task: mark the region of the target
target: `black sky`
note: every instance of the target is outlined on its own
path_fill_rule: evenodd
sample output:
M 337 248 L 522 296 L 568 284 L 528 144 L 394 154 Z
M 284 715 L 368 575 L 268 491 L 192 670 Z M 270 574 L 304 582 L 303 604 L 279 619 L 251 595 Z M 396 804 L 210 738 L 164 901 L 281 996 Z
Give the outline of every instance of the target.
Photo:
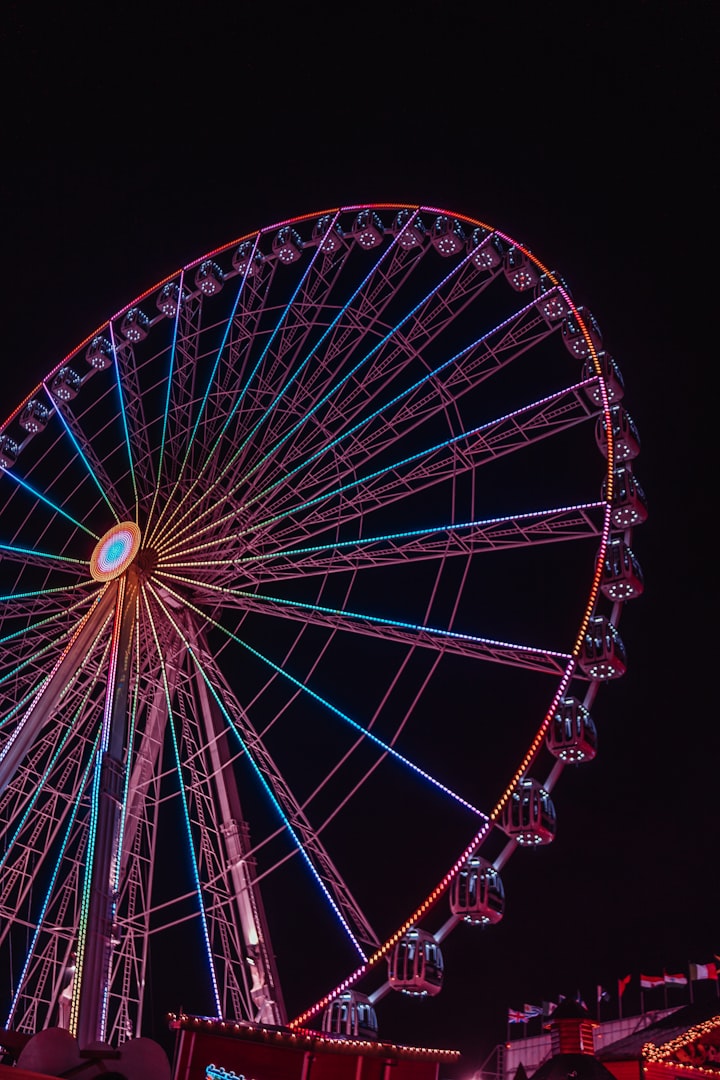
M 441 206 L 488 221 L 520 240 L 566 277 L 577 301 L 590 306 L 625 377 L 628 406 L 643 443 L 636 470 L 650 501 L 650 517 L 633 544 L 646 576 L 646 594 L 622 615 L 630 670 L 597 699 L 602 751 L 592 765 L 564 777 L 555 797 L 561 825 L 553 847 L 513 859 L 507 872 L 508 914 L 499 928 L 473 938 L 469 929 L 453 952 L 445 999 L 410 1016 L 405 1003 L 392 1005 L 398 1039 L 462 1047 L 478 1059 L 504 1037 L 505 1009 L 581 990 L 586 995 L 628 973 L 677 971 L 720 953 L 718 843 L 714 524 L 715 450 L 709 440 L 717 400 L 715 322 L 710 289 L 718 260 L 711 146 L 717 131 L 717 64 L 710 4 L 677 2 L 574 5 L 504 4 L 449 3 L 366 5 L 331 11 L 321 3 L 219 6 L 81 11 L 76 7 L 9 4 L 2 26 L 2 101 L 0 360 L 4 414 L 96 326 L 154 282 L 233 237 L 297 214 L 355 202 L 399 201 Z

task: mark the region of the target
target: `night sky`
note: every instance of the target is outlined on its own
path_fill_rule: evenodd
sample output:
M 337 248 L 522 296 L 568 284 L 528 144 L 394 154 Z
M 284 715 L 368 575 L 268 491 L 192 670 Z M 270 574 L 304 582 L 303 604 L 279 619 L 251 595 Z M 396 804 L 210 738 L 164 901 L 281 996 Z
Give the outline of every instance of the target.
M 576 301 L 590 307 L 625 378 L 626 402 L 643 442 L 636 472 L 649 499 L 650 517 L 633 539 L 647 582 L 645 596 L 624 608 L 622 629 L 630 663 L 626 677 L 601 690 L 594 709 L 602 743 L 595 763 L 564 774 L 555 796 L 559 836 L 550 848 L 513 857 L 504 876 L 509 897 L 506 918 L 492 931 L 459 930 L 447 944 L 447 990 L 433 1003 L 390 1002 L 383 1037 L 462 1048 L 478 1064 L 505 1035 L 506 1010 L 579 992 L 592 1004 L 597 983 L 614 992 L 617 978 L 633 973 L 624 1011 L 638 1008 L 637 975 L 679 972 L 720 952 L 715 625 L 716 575 L 712 560 L 715 447 L 708 438 L 716 402 L 714 321 L 709 288 L 718 257 L 712 229 L 710 148 L 717 100 L 709 3 L 637 2 L 577 6 L 506 3 L 495 9 L 452 1 L 419 5 L 358 5 L 341 15 L 318 3 L 235 5 L 235 10 L 123 6 L 123 15 L 9 4 L 2 27 L 2 265 L 0 365 L 4 417 L 64 355 L 116 310 L 177 267 L 242 234 L 297 214 L 358 202 L 414 202 L 442 207 L 488 221 L 523 242 L 567 279 Z

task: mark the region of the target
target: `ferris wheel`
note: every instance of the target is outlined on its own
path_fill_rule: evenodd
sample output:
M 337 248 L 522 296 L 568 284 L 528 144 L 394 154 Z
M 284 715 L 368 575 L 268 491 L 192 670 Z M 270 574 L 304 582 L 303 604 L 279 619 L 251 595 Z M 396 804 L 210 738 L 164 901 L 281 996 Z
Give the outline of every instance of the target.
M 630 545 L 633 528 L 646 518 L 645 497 L 633 471 L 640 440 L 623 403 L 623 380 L 590 312 L 576 305 L 565 283 L 519 243 L 486 224 L 438 208 L 386 205 L 337 208 L 258 230 L 184 267 L 119 311 L 46 375 L 0 429 L 0 971 L 9 973 L 3 1024 L 24 1033 L 62 1025 L 84 1042 L 121 1043 L 142 1033 L 150 976 L 183 942 L 207 1016 L 373 1033 L 376 1003 L 390 990 L 431 997 L 442 987 L 442 942 L 459 922 L 491 924 L 503 917 L 502 867 L 518 848 L 548 843 L 556 831 L 551 793 L 564 767 L 594 757 L 598 737 L 589 711 L 599 685 L 624 673 L 626 656 L 617 628 L 623 604 L 642 592 L 642 574 Z

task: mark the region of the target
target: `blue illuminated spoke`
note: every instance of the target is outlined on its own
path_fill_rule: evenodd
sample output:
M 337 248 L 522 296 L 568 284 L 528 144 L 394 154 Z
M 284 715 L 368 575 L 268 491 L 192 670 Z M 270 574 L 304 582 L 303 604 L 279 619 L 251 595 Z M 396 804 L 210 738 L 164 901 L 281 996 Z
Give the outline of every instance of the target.
M 490 460 L 518 449 L 528 449 L 535 440 L 546 438 L 555 430 L 549 425 L 537 425 L 532 434 L 518 440 L 517 435 L 526 416 L 532 417 L 533 410 L 542 409 L 565 398 L 576 402 L 582 383 L 569 387 L 476 427 L 420 449 L 383 467 L 358 476 L 310 499 L 291 505 L 284 510 L 253 523 L 234 535 L 237 541 L 346 493 L 355 495 L 348 509 L 352 518 L 376 508 L 372 505 L 363 506 L 363 499 L 374 498 L 380 506 L 389 499 L 445 481 L 449 478 L 478 467 L 484 459 Z M 557 430 L 588 419 L 587 410 L 578 406 L 575 414 L 563 416 Z M 205 543 L 184 547 L 179 550 L 184 557 L 217 543 L 214 539 Z M 210 528 L 231 520 L 238 515 L 236 510 L 210 525 L 195 530 L 194 539 Z M 465 449 L 465 460 L 458 466 L 453 456 L 445 453 L 455 448 Z M 242 508 L 249 508 L 266 496 L 268 492 L 260 492 L 246 501 Z M 506 427 L 505 446 L 496 438 Z M 378 490 L 373 482 L 384 479 L 386 484 Z M 171 554 L 177 545 L 169 545 L 167 554 Z M 416 466 L 412 471 L 406 471 L 408 466 Z M 492 444 L 489 435 L 496 435 Z
M 175 362 L 179 321 L 183 302 L 184 282 L 184 271 L 180 273 L 178 297 L 174 321 L 172 339 L 166 383 L 166 392 L 155 488 L 152 502 L 147 519 L 146 532 L 151 533 L 151 525 L 155 509 L 157 498 L 161 488 L 170 404 Z
M 305 682 L 292 676 L 286 666 L 277 665 L 266 656 L 239 637 L 219 622 L 166 586 L 167 590 L 210 625 L 219 630 L 229 638 L 259 660 L 276 674 L 281 676 L 304 694 L 340 719 L 386 754 L 437 789 L 476 815 L 484 817 L 481 811 L 455 792 L 397 751 L 391 746 L 312 689 Z M 172 619 L 169 609 L 163 605 L 167 618 Z
M 185 452 L 176 481 L 161 511 L 153 531 L 149 533 L 151 541 L 157 536 L 164 519 L 166 510 L 173 505 L 174 498 L 184 476 L 197 433 L 206 411 L 207 404 L 228 339 L 245 286 L 249 269 L 256 250 L 259 238 L 259 233 L 255 239 L 252 253 L 242 277 L 229 315 L 226 320 L 221 342 L 216 354 L 212 369 L 207 382 L 205 391 Z M 176 510 L 171 516 L 170 521 L 174 518 Z
M 515 313 L 416 381 L 351 426 L 346 428 L 334 439 L 326 443 L 277 481 L 259 494 L 256 498 L 263 497 L 304 469 L 315 460 L 336 448 L 374 420 L 384 415 L 392 415 L 391 410 L 395 406 L 432 381 L 445 371 L 457 367 L 461 360 L 469 355 L 499 330 L 515 321 L 522 314 L 533 309 L 532 304 Z M 434 293 L 435 288 L 427 296 L 389 331 L 382 340 L 359 361 L 298 420 L 253 466 L 236 487 L 246 483 L 267 463 L 277 458 L 280 448 L 307 424 L 308 420 L 314 415 L 356 375 L 359 369 L 379 351 Z M 437 286 L 438 290 L 464 263 L 461 264 Z
M 53 896 L 54 889 L 77 816 L 84 799 L 90 773 L 96 754 L 100 736 L 98 731 L 92 753 L 84 773 L 77 795 L 72 805 L 69 820 L 46 894 L 36 922 L 36 928 L 28 949 L 23 969 L 17 985 L 17 989 L 13 998 L 5 1025 L 6 1028 L 10 1028 L 20 996 L 24 988 L 25 978 L 35 953 L 37 943 L 44 926 L 44 922 L 47 911 Z
M 123 431 L 135 501 L 135 515 L 137 521 L 139 509 L 139 497 L 132 449 L 125 401 L 115 339 L 113 324 L 109 322 L 108 327 L 113 358 L 113 365 Z
M 0 552 L 3 558 L 10 558 L 23 563 L 42 564 L 46 562 L 54 569 L 66 569 L 71 570 L 77 567 L 82 567 L 87 570 L 89 565 L 88 560 L 75 558 L 65 555 L 60 555 L 23 546 L 0 543 Z
M 81 529 L 91 537 L 98 541 L 99 536 L 71 515 L 56 504 L 46 496 L 9 469 L 4 467 L 0 466 L 3 474 L 9 477 L 19 486 L 46 505 L 55 512 L 63 517 L 77 527 Z
M 211 978 L 216 1014 L 219 1018 L 222 1014 L 220 996 L 210 940 L 200 877 L 192 834 L 190 817 L 183 776 L 172 707 L 172 697 L 169 687 L 162 649 L 158 638 L 156 626 L 145 594 L 145 606 L 150 624 L 160 666 L 168 719 L 168 724 L 171 734 L 178 790 L 183 810 L 188 852 L 192 864 L 196 893 L 202 925 L 208 968 Z
M 429 300 L 439 288 L 454 276 L 467 263 L 467 257 L 447 275 L 438 286 L 434 288 L 393 326 L 376 345 L 362 356 L 337 383 L 332 386 L 275 445 L 272 449 L 265 454 L 241 480 L 236 483 L 226 497 L 230 498 L 271 458 L 276 456 L 280 447 L 307 423 L 308 419 L 353 378 L 356 374 Z M 228 461 L 205 496 L 212 491 L 246 450 L 266 420 L 276 409 L 286 392 L 299 378 L 302 372 L 313 359 L 323 341 L 339 324 L 355 300 L 392 249 L 392 244 L 381 256 L 376 264 L 330 324 L 317 343 L 289 379 Z M 198 521 L 211 512 L 212 508 L 207 509 L 194 517 L 193 526 L 196 531 Z M 174 534 L 176 538 L 188 529 L 180 530 L 176 527 Z M 266 353 L 264 353 L 253 372 L 257 370 Z M 317 454 L 323 453 L 329 448 L 325 445 Z M 312 457 L 299 466 L 304 469 Z M 188 517 L 186 513 L 179 521 Z
M 119 517 L 89 460 L 87 455 L 80 445 L 68 423 L 61 408 L 57 406 L 47 386 L 43 384 L 45 390 L 53 408 L 54 414 L 58 416 L 62 423 L 64 431 L 67 436 L 70 440 L 76 452 L 105 502 L 116 520 L 119 521 Z
M 279 318 L 259 358 L 250 373 L 245 383 L 228 412 L 223 425 L 204 463 L 198 470 L 195 478 L 184 497 L 166 523 L 166 528 L 174 518 L 177 512 L 194 490 L 210 464 L 228 429 L 235 417 L 256 374 L 260 369 L 274 340 L 292 308 L 297 296 L 311 272 L 317 259 L 321 256 L 321 250 L 319 246 L 310 260 L 308 265 Z

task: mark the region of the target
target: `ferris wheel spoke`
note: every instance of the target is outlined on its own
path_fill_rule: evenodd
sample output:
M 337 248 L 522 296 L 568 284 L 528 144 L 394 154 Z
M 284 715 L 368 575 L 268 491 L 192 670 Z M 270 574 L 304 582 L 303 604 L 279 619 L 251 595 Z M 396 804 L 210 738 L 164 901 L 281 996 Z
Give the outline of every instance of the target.
M 116 508 L 120 508 L 123 517 L 127 517 L 127 508 L 110 478 L 103 464 L 97 455 L 91 441 L 86 438 L 68 403 L 54 396 L 44 381 L 43 385 L 53 413 L 59 417 L 66 435 L 87 472 L 116 521 L 120 522 L 120 516 Z
M 569 654 L 498 641 L 469 634 L 346 610 L 337 610 L 237 589 L 224 588 L 219 590 L 222 594 L 225 607 L 295 620 L 332 630 L 342 630 L 404 645 L 415 646 L 474 659 L 491 661 L 554 675 L 562 675 L 570 658 Z M 177 579 L 183 584 L 193 584 L 192 579 L 163 573 L 161 577 Z
M 297 474 L 305 474 L 305 484 L 318 486 L 325 482 L 337 482 L 338 474 L 347 475 L 366 464 L 416 430 L 446 411 L 449 401 L 457 401 L 481 382 L 495 374 L 546 338 L 552 331 L 533 306 L 529 305 L 497 327 L 433 368 L 349 426 L 347 422 L 355 413 L 345 411 L 341 421 L 337 404 L 333 410 L 337 416 L 318 423 L 317 431 L 309 425 L 309 435 L 297 449 L 303 458 L 290 470 L 284 461 L 285 472 L 278 482 L 287 486 L 288 479 Z M 333 437 L 322 436 L 333 427 L 332 418 L 340 432 Z M 262 491 L 265 496 L 279 485 L 277 480 Z M 367 393 L 373 380 L 363 380 L 363 389 Z
M 304 541 L 323 532 L 329 522 L 338 522 L 338 497 L 344 496 L 349 501 L 342 503 L 342 524 L 390 505 L 396 501 L 432 487 L 455 480 L 461 475 L 517 450 L 526 450 L 533 444 L 586 421 L 594 415 L 582 392 L 583 384 L 577 384 L 480 427 L 457 435 L 398 460 L 377 471 L 354 477 L 350 483 L 337 486 L 264 519 L 254 520 L 239 532 L 225 537 L 241 544 L 246 549 L 252 545 L 286 545 Z M 169 546 L 163 553 L 165 560 L 176 555 L 187 557 L 213 547 L 218 541 L 214 538 L 202 543 Z M 237 510 L 219 520 L 220 525 L 229 525 L 237 516 Z M 197 528 L 193 539 L 198 540 L 210 526 Z M 277 525 L 287 521 L 284 528 Z M 247 514 L 249 503 L 243 509 Z
M 29 707 L 15 725 L 0 751 L 0 794 L 10 782 L 26 753 L 47 722 L 57 704 L 86 660 L 92 646 L 98 639 L 111 615 L 115 599 L 115 589 L 105 588 L 89 613 L 82 617 L 71 639 L 33 697 Z
M 54 849 L 56 838 L 67 815 L 84 789 L 79 776 L 88 766 L 102 717 L 103 699 L 97 692 L 98 682 L 108 657 L 109 640 L 92 676 L 88 679 L 81 699 L 67 721 L 50 726 L 33 745 L 12 782 L 6 789 L 0 801 L 3 824 L 0 835 L 2 841 L 0 911 L 9 916 L 10 909 L 21 910 L 31 890 L 33 877 Z M 0 927 L 0 944 L 5 936 Z
M 65 609 L 64 600 L 90 587 L 94 588 L 92 593 L 97 594 L 97 583 L 91 579 L 73 586 L 61 586 L 43 589 L 37 589 L 6 594 L 0 597 L 3 619 L 31 620 L 44 613 L 61 614 Z M 78 604 L 94 598 L 82 596 Z
M 67 823 L 48 887 L 38 915 L 33 924 L 34 934 L 27 950 L 22 971 L 5 1026 L 9 1027 L 13 1022 L 18 1030 L 33 1023 L 31 1030 L 37 1030 L 38 1017 L 52 1014 L 56 1008 L 62 971 L 67 968 L 80 914 L 78 900 L 80 893 L 79 883 L 87 844 L 87 820 L 81 812 L 100 738 L 99 730 L 72 800 L 64 800 Z M 18 1010 L 25 1011 L 18 1017 Z
M 275 338 L 279 335 L 297 298 L 311 273 L 320 254 L 319 247 L 310 260 L 286 305 L 282 308 L 273 328 L 270 333 L 257 361 L 253 365 L 241 389 L 235 396 L 234 402 L 228 409 L 223 423 L 213 445 L 202 464 L 195 469 L 195 478 L 175 507 L 172 513 L 166 520 L 166 529 L 174 519 L 179 509 L 186 505 L 186 501 L 194 492 L 201 480 L 209 470 L 216 455 L 235 419 L 238 412 L 264 363 Z
M 56 514 L 61 516 L 95 540 L 99 540 L 99 536 L 88 528 L 60 506 L 56 504 L 49 497 L 33 487 L 31 484 L 24 480 L 10 469 L 0 466 L 0 473 L 12 479 L 14 483 L 27 492 L 34 498 L 45 505 Z
M 484 378 L 500 365 L 503 352 L 512 343 L 512 355 L 516 356 L 550 332 L 546 322 L 539 317 L 532 304 L 523 309 L 448 360 L 443 361 L 401 390 L 367 416 L 352 424 L 364 410 L 395 385 L 401 384 L 406 370 L 428 367 L 427 352 L 461 311 L 477 298 L 492 281 L 497 273 L 481 273 L 470 263 L 464 262 L 444 280 L 452 285 L 449 296 L 441 296 L 439 287 L 428 295 L 419 307 L 404 317 L 357 363 L 339 380 L 329 380 L 322 393 L 295 410 L 296 420 L 288 431 L 258 449 L 262 455 L 244 482 L 256 473 L 279 465 L 292 475 L 377 418 L 389 413 L 390 420 L 385 425 L 392 433 L 392 441 L 397 441 L 410 420 L 410 430 L 447 407 L 448 401 L 436 392 L 444 386 L 439 376 L 449 368 L 448 380 L 455 371 L 456 397 L 476 385 L 463 373 L 457 375 L 456 368 L 477 366 L 476 350 L 481 347 L 494 361 Z M 415 391 L 429 383 L 434 387 L 422 403 L 414 401 Z M 488 343 L 501 328 L 506 332 L 494 348 Z M 407 402 L 404 409 L 393 414 L 392 408 L 405 398 Z M 450 280 L 458 270 L 464 271 L 454 281 Z M 284 456 L 278 452 L 289 442 Z M 528 334 L 540 327 L 540 334 Z M 362 378 L 355 377 L 362 366 Z M 535 316 L 528 320 L 528 311 Z M 503 364 L 511 357 L 503 357 Z
M 188 638 L 186 630 L 171 616 L 199 677 L 198 687 L 204 687 L 206 702 L 203 709 L 214 708 L 222 718 L 226 730 L 234 735 L 245 757 L 264 789 L 296 851 L 301 855 L 311 874 L 357 951 L 364 957 L 361 942 L 371 943 L 376 940 L 375 935 L 303 812 L 239 703 L 214 663 L 211 653 L 197 641 L 197 631 L 188 627 L 192 640 Z M 252 882 L 249 878 L 242 883 L 243 890 L 251 893 Z M 161 598 L 156 594 L 157 601 L 164 606 Z
M 123 430 L 132 482 L 137 507 L 141 501 L 146 502 L 154 492 L 157 480 L 155 472 L 155 456 L 150 439 L 150 428 L 145 413 L 142 388 L 133 344 L 128 340 L 119 339 L 112 320 L 108 326 L 116 376 Z
M 144 596 L 145 606 L 159 660 L 165 699 L 165 704 L 172 744 L 177 787 L 182 808 L 187 840 L 187 849 L 191 862 L 198 906 L 203 930 L 204 943 L 214 1002 L 217 1016 L 222 1016 L 219 990 L 210 940 L 204 897 L 200 878 L 187 798 L 185 791 L 178 741 L 173 713 L 170 686 L 161 646 L 147 598 Z
M 252 584 L 374 568 L 380 566 L 403 566 L 418 560 L 434 560 L 456 556 L 474 556 L 509 549 L 556 542 L 571 542 L 601 535 L 603 502 L 595 502 L 469 522 L 454 523 L 313 545 L 291 547 L 229 559 L 227 553 L 219 551 L 217 559 L 170 556 L 162 560 L 162 569 L 172 572 L 202 572 L 204 582 L 216 587 L 233 586 L 241 574 L 243 582 Z
M 253 439 L 267 418 L 271 418 L 286 395 L 292 396 L 292 387 L 296 395 L 302 391 L 304 370 L 311 364 L 310 383 L 313 387 L 313 398 L 335 378 L 335 372 L 341 357 L 350 355 L 356 347 L 364 342 L 392 298 L 391 285 L 397 286 L 411 271 L 408 267 L 406 252 L 392 243 L 382 254 L 349 299 L 338 311 L 315 345 L 309 350 L 297 369 L 286 369 L 280 364 L 281 385 L 274 389 L 272 376 L 277 365 L 277 358 L 274 353 L 268 353 L 273 370 L 268 376 L 262 368 L 258 377 L 260 384 L 267 383 L 266 394 L 258 393 L 262 415 L 254 424 L 249 421 L 252 411 L 245 410 L 245 430 L 250 429 L 235 452 L 214 479 L 214 484 L 205 492 L 206 497 L 213 493 L 217 483 L 227 477 L 226 484 L 232 486 L 241 467 L 246 450 L 253 445 Z M 268 352 L 269 344 L 253 371 L 254 375 Z M 356 312 L 352 305 L 358 297 L 361 304 Z M 289 410 L 297 412 L 298 405 L 291 405 Z M 329 341 L 325 348 L 320 348 L 327 337 Z M 180 519 L 180 523 L 188 517 L 188 511 Z M 269 405 L 262 403 L 270 395 Z
M 173 520 L 178 510 L 175 499 L 189 468 L 194 478 L 181 492 L 181 502 L 191 494 L 199 484 L 201 494 L 213 481 L 219 456 L 214 452 L 222 439 L 226 405 L 239 393 L 248 353 L 256 336 L 274 270 L 263 263 L 258 273 L 251 273 L 260 236 L 256 234 L 228 317 L 225 322 L 195 421 L 186 443 L 184 452 L 172 490 L 160 512 L 151 540 L 162 536 L 167 523 Z M 200 483 L 199 472 L 202 461 L 206 462 L 204 482 Z M 171 514 L 166 523 L 166 512 Z
M 480 359 L 483 364 L 487 361 L 486 374 L 492 374 L 507 363 L 548 334 L 547 323 L 537 315 L 534 305 L 529 305 L 520 312 L 520 322 L 516 323 L 513 318 L 420 379 L 381 407 L 330 441 L 326 440 L 314 453 L 259 492 L 245 497 L 239 512 L 247 517 L 250 507 L 260 499 L 267 501 L 273 495 L 273 508 L 280 509 L 288 500 L 297 501 L 298 495 L 309 488 L 337 483 L 338 475 L 352 475 L 354 470 L 397 442 L 403 432 L 407 433 L 446 408 L 441 395 L 439 404 L 435 381 L 443 369 L 449 369 L 449 378 L 460 379 L 464 387 L 474 386 L 473 379 L 464 371 L 465 363 L 470 367 L 477 366 L 476 346 L 480 346 Z M 193 519 L 193 536 L 201 535 L 203 531 L 200 521 L 211 513 L 211 508 L 207 508 Z M 343 455 L 333 457 L 329 466 L 321 464 L 326 455 L 341 450 Z M 489 340 L 499 328 L 503 331 L 497 343 Z M 175 543 L 189 529 L 175 532 Z M 238 515 L 234 509 L 227 517 L 228 523 Z M 289 482 L 298 473 L 299 479 L 295 486 Z M 318 459 L 320 467 L 307 469 Z M 399 402 L 401 407 L 397 413 L 392 410 Z M 481 379 L 480 373 L 475 371 L 475 380 Z M 417 390 L 424 391 L 424 396 L 416 395 Z
M 284 468 L 281 476 L 261 491 L 264 500 L 273 493 L 273 503 L 279 508 L 289 499 L 296 500 L 300 492 L 320 488 L 325 484 L 336 483 L 339 477 L 349 475 L 398 443 L 406 436 L 445 411 L 451 398 L 458 399 L 484 379 L 496 373 L 547 336 L 550 330 L 532 303 L 450 358 L 445 360 L 348 427 L 346 416 L 338 435 L 321 439 L 320 445 L 291 469 Z M 318 423 L 317 430 L 310 427 L 310 436 L 305 441 L 305 451 L 309 450 L 309 440 L 317 442 L 318 430 L 321 435 L 325 425 Z M 293 485 L 288 482 L 297 475 L 299 480 Z M 252 505 L 252 494 L 244 503 Z
M 72 628 L 71 616 L 80 608 L 87 604 L 91 598 L 84 597 L 71 604 L 58 608 L 50 615 L 42 619 L 36 619 L 29 623 L 24 619 L 21 626 L 13 631 L 2 636 L 0 640 L 3 656 L 2 664 L 14 664 L 30 649 L 36 647 L 37 643 L 42 642 L 61 620 Z M 5 621 L 10 621 L 6 613 Z
M 14 544 L 0 543 L 0 559 L 19 563 L 23 565 L 29 565 L 38 566 L 48 570 L 76 574 L 80 572 L 80 568 L 86 576 L 90 565 L 86 559 L 79 559 L 66 555 L 40 551 Z
M 311 689 L 307 683 L 291 675 L 286 665 L 280 666 L 263 654 L 256 650 L 222 624 L 182 597 L 166 584 L 164 589 L 183 603 L 209 626 L 213 626 L 297 689 L 339 719 L 351 729 L 360 734 L 381 751 L 441 792 L 478 816 L 483 816 L 481 811 L 422 768 L 398 752 L 394 747 L 377 736 L 374 732 L 360 724 L 317 692 Z M 158 600 L 164 608 L 168 618 L 175 622 L 171 614 L 158 595 Z M 413 639 L 410 644 L 418 644 L 417 640 Z M 227 592 L 223 592 L 227 604 Z M 283 605 L 282 610 L 284 614 L 286 609 Z
M 262 467 L 271 455 L 275 457 L 280 449 L 328 399 L 336 398 L 343 389 L 347 390 L 345 423 L 373 392 L 374 383 L 379 378 L 384 384 L 400 375 L 409 358 L 418 356 L 412 343 L 422 335 L 425 346 L 436 338 L 464 306 L 490 283 L 486 275 L 476 282 L 477 272 L 472 265 L 468 268 L 472 289 L 464 279 L 462 271 L 468 272 L 467 263 L 453 270 L 444 281 L 457 275 L 462 282 L 440 301 L 434 290 L 390 327 L 380 324 L 380 317 L 389 306 L 395 293 L 417 268 L 417 257 L 411 256 L 400 247 L 392 245 L 384 250 L 372 270 L 331 322 L 317 343 L 304 358 L 246 439 Z M 229 475 L 229 488 L 246 480 L 238 471 L 243 462 L 240 456 L 234 473 Z M 372 278 L 378 278 L 382 288 L 372 289 Z M 345 377 L 337 382 L 337 371 L 347 370 Z M 370 337 L 378 338 L 372 348 L 366 349 Z M 355 377 L 360 367 L 365 369 L 361 381 Z M 437 309 L 443 317 L 433 326 Z M 358 351 L 362 354 L 359 360 L 354 356 Z
M 195 371 L 197 356 L 196 349 L 186 349 L 178 342 L 192 335 L 197 348 L 197 327 L 192 325 L 201 310 L 201 303 L 197 300 L 186 302 L 184 298 L 184 271 L 180 272 L 178 285 L 176 298 L 169 297 L 169 311 L 174 307 L 172 338 L 169 354 L 165 396 L 153 498 L 148 512 L 146 529 L 150 529 L 165 467 L 169 478 L 177 461 L 176 442 L 188 424 L 192 405 Z M 169 419 L 172 402 L 173 430 L 169 433 Z M 183 324 L 182 332 L 178 333 L 181 316 Z M 175 362 L 179 353 L 180 363 Z

